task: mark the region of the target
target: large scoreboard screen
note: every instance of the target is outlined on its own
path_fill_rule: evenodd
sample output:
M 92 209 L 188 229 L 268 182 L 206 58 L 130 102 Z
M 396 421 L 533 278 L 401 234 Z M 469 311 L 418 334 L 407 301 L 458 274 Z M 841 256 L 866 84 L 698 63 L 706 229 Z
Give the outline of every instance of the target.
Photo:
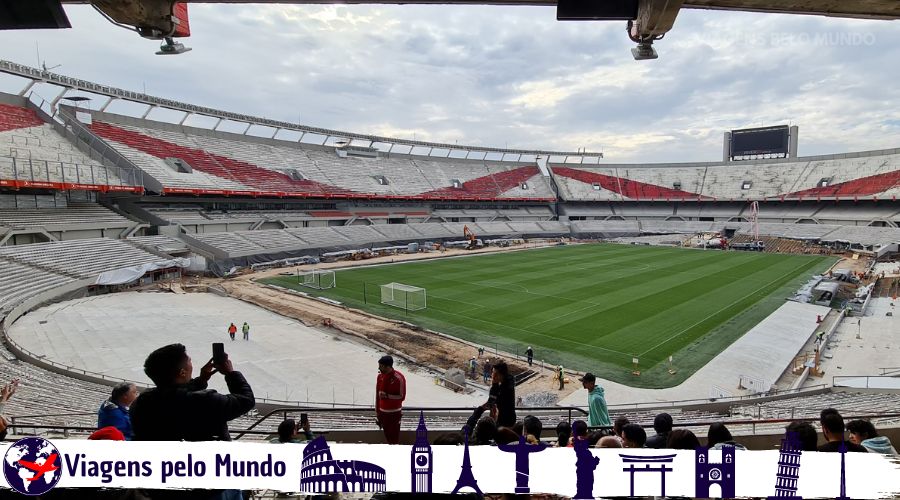
M 731 130 L 731 141 L 730 154 L 732 158 L 756 155 L 788 155 L 789 147 L 789 125 L 735 130 Z

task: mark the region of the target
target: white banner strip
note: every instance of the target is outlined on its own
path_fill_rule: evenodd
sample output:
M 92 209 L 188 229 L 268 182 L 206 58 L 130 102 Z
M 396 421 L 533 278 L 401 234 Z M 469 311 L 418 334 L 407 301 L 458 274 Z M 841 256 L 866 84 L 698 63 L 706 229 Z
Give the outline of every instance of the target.
M 307 444 L 269 444 L 230 442 L 184 443 L 95 441 L 71 440 L 52 441 L 51 446 L 15 443 L 6 448 L 3 483 L 7 487 L 27 481 L 57 449 L 59 470 L 45 472 L 46 477 L 61 476 L 56 487 L 268 489 L 286 492 L 316 492 L 349 490 L 409 492 L 426 488 L 430 475 L 432 493 L 452 492 L 463 476 L 464 446 L 432 446 L 425 449 L 402 446 L 323 443 L 307 448 Z M 736 497 L 758 497 L 775 496 L 778 471 L 790 475 L 779 463 L 779 451 L 736 451 L 730 465 L 724 462 L 720 451 L 710 451 L 701 464 L 695 451 L 588 448 L 579 461 L 573 448 L 548 448 L 535 453 L 536 446 L 524 445 L 531 453 L 519 455 L 490 446 L 469 447 L 471 474 L 482 493 L 521 492 L 523 483 L 533 493 L 552 493 L 574 497 L 579 487 L 590 489 L 592 496 L 663 496 L 696 497 L 707 488 L 714 497 L 728 491 L 727 481 L 733 481 Z M 900 495 L 900 460 L 872 453 L 848 453 L 843 456 L 846 496 L 853 498 L 882 498 Z M 803 452 L 796 473 L 796 495 L 806 498 L 838 497 L 841 492 L 842 454 Z M 44 482 L 39 478 L 26 487 L 39 488 Z M 19 459 L 33 465 L 24 467 Z

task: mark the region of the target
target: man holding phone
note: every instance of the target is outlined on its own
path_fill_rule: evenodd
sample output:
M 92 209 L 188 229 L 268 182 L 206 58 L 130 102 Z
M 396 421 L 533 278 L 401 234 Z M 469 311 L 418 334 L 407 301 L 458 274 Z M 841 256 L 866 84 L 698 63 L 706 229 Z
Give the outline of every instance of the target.
M 382 428 L 387 444 L 399 444 L 400 425 L 402 410 L 402 406 L 406 393 L 406 384 L 405 377 L 399 372 L 393 368 L 393 358 L 387 355 L 381 357 L 378 362 L 379 374 L 377 378 L 375 403 L 376 409 L 376 423 Z
M 214 357 L 203 366 L 198 377 L 193 378 L 193 364 L 183 344 L 171 344 L 155 350 L 147 358 L 144 365 L 144 372 L 157 386 L 142 393 L 133 403 L 130 411 L 135 441 L 193 441 L 230 440 L 227 422 L 245 414 L 255 406 L 255 399 L 251 388 L 241 373 L 234 370 L 222 344 L 214 345 Z M 229 391 L 227 395 L 207 388 L 208 381 L 216 372 L 223 373 Z

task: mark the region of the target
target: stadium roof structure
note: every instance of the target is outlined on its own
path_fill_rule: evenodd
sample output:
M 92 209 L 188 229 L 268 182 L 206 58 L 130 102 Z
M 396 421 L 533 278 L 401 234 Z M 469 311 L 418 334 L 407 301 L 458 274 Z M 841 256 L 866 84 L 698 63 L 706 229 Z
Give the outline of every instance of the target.
M 60 87 L 60 92 L 49 102 L 35 103 L 51 116 L 55 115 L 60 100 L 72 98 L 66 95 L 74 90 L 108 98 L 100 107 L 98 111 L 105 111 L 112 102 L 118 99 L 148 105 L 146 111 L 140 118 L 144 119 L 155 109 L 163 108 L 185 113 L 178 125 L 183 125 L 188 118 L 195 115 L 211 117 L 218 120 L 211 130 L 215 131 L 224 122 L 235 122 L 245 124 L 244 135 L 254 126 L 267 127 L 273 131 L 271 139 L 283 130 L 302 133 L 297 143 L 339 146 L 350 145 L 356 147 L 373 148 L 392 154 L 491 161 L 537 162 L 539 157 L 549 161 L 576 164 L 598 164 L 603 152 L 514 149 L 420 141 L 349 132 L 315 127 L 258 117 L 190 104 L 73 78 L 0 59 L 0 72 L 31 80 L 17 95 L 28 97 L 31 88 L 40 83 L 46 83 Z M 303 141 L 307 135 L 322 138 L 320 142 Z
M 143 37 L 165 41 L 158 54 L 179 54 L 189 50 L 172 38 L 190 36 L 187 3 L 325 4 L 387 4 L 557 6 L 557 20 L 593 20 L 628 21 L 628 37 L 639 46 L 631 51 L 636 59 L 655 59 L 657 55 L 651 44 L 673 28 L 681 8 L 819 15 L 838 17 L 874 19 L 900 19 L 900 3 L 895 0 L 866 0 L 858 1 L 836 0 L 613 0 L 597 1 L 575 0 L 254 0 L 18 0 L 5 0 L 4 9 L 0 9 L 0 29 L 67 28 L 71 26 L 61 4 L 91 4 L 110 22 L 136 31 Z

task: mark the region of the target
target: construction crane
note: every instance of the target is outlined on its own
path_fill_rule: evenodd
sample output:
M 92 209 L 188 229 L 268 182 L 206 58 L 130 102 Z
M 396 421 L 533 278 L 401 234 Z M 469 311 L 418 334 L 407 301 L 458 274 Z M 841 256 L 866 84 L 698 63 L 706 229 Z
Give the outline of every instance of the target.
M 469 229 L 467 225 L 464 225 L 464 237 L 470 242 L 466 249 L 470 250 L 478 248 L 483 246 L 482 241 L 478 239 L 475 233 Z

